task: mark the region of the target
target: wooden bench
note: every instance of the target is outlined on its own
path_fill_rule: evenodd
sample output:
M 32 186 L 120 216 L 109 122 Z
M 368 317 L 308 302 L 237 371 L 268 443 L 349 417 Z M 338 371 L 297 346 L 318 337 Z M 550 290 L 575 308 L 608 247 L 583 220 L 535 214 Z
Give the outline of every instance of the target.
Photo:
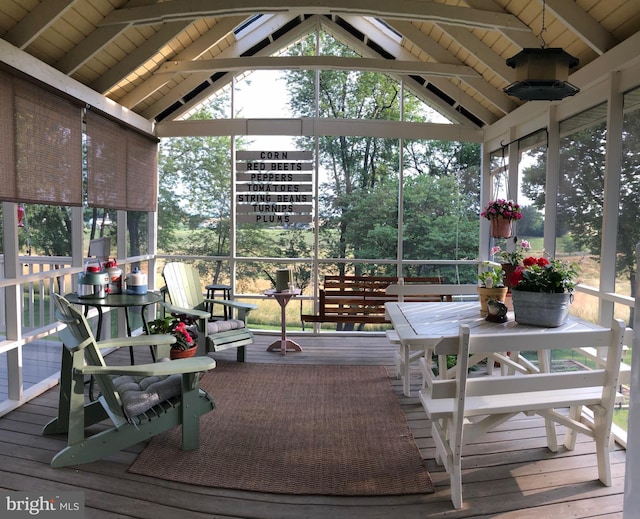
M 319 290 L 318 315 L 300 315 L 303 322 L 318 323 L 331 322 L 346 325 L 346 324 L 357 325 L 361 328 L 367 324 L 379 324 L 390 323 L 385 314 L 384 303 L 397 300 L 397 296 L 387 294 L 386 290 L 389 285 L 398 283 L 398 277 L 368 276 L 351 276 L 327 275 L 324 279 L 323 288 Z M 410 277 L 404 279 L 405 284 L 440 284 L 443 280 L 439 277 Z M 429 300 L 447 300 L 447 296 L 434 296 Z
M 611 486 L 611 473 L 609 455 L 613 412 L 616 400 L 621 397 L 617 391 L 625 328 L 622 321 L 614 320 L 610 329 L 596 329 L 581 331 L 547 331 L 539 334 L 502 333 L 489 335 L 472 335 L 468 325 L 461 326 L 458 343 L 456 374 L 455 379 L 445 380 L 435 378 L 426 359 L 419 360 L 426 383 L 420 394 L 420 400 L 432 424 L 432 434 L 436 447 L 436 462 L 443 465 L 450 477 L 452 501 L 455 508 L 462 508 L 462 479 L 461 454 L 464 446 L 519 413 L 538 414 L 546 419 L 547 446 L 553 453 L 558 449 L 555 423 L 567 427 L 564 442 L 565 449 L 574 450 L 578 432 L 595 439 L 599 480 L 606 486 Z M 501 376 L 468 377 L 470 355 L 500 353 L 508 344 L 517 344 L 521 350 L 538 350 L 539 356 L 553 349 L 607 348 L 607 364 L 601 369 L 565 372 L 542 372 Z M 592 420 L 583 411 L 583 406 L 592 410 Z

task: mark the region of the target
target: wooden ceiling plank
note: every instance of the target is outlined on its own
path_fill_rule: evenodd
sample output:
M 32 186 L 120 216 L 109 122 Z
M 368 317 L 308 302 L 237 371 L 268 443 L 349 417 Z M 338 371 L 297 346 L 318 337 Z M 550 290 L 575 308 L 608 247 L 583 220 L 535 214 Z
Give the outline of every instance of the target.
M 115 66 L 93 83 L 91 87 L 95 90 L 102 93 L 106 92 L 120 81 L 145 63 L 170 41 L 174 38 L 189 26 L 192 22 L 180 21 L 164 24 L 152 37 L 148 39 L 133 52 L 128 55 Z
M 61 59 L 55 65 L 57 69 L 66 74 L 70 75 L 77 71 L 80 67 L 87 63 L 91 58 L 128 27 L 128 25 L 112 25 L 105 27 L 100 27 L 88 35 L 84 40 L 71 50 Z
M 3 37 L 4 39 L 21 49 L 25 48 L 67 12 L 70 7 L 79 0 L 44 0 L 35 8 L 30 12 Z
M 619 43 L 611 34 L 578 5 L 574 2 L 568 2 L 565 0 L 546 0 L 546 7 L 586 44 L 597 53 L 601 55 L 612 48 Z
M 310 6 L 308 0 L 227 0 L 216 2 L 214 6 L 209 0 L 170 0 L 159 4 L 150 6 L 128 7 L 115 10 L 102 21 L 101 25 L 129 23 L 136 24 L 149 24 L 182 19 L 191 19 L 209 16 L 226 16 L 244 14 L 248 16 L 258 13 L 270 13 L 327 14 L 369 16 L 393 19 L 406 19 L 459 24 L 469 27 L 499 28 L 526 31 L 531 30 L 514 16 L 507 13 L 485 11 L 471 8 L 426 2 L 417 2 L 409 0 L 397 0 L 391 3 L 384 0 L 325 0 Z

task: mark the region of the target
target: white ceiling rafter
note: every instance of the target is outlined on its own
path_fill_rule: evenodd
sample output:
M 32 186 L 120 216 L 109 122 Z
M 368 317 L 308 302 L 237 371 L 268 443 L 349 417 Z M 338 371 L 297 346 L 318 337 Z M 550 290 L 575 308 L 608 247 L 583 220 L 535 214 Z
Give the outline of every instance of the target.
M 220 0 L 213 5 L 209 0 L 171 0 L 158 4 L 123 8 L 115 10 L 102 21 L 101 26 L 127 24 L 150 24 L 169 21 L 243 14 L 250 16 L 256 13 L 280 13 L 353 15 L 378 17 L 388 19 L 407 19 L 433 22 L 438 21 L 470 27 L 479 27 L 495 29 L 500 28 L 516 30 L 529 31 L 529 28 L 514 16 L 510 14 L 429 2 L 418 2 L 414 0 L 397 0 L 392 3 L 380 0 L 326 0 L 322 3 L 299 0 Z
M 244 17 L 228 17 L 220 20 L 205 34 L 174 57 L 176 60 L 191 60 L 196 59 L 216 45 L 237 27 L 244 19 Z M 133 108 L 143 101 L 166 84 L 170 78 L 152 75 L 146 78 L 130 92 L 120 99 L 119 102 L 128 108 Z
M 406 80 L 406 85 L 417 97 L 449 119 L 460 124 L 471 124 L 469 120 L 458 112 L 453 104 L 449 102 L 427 88 L 420 86 L 411 78 L 407 76 L 396 76 L 400 79 Z M 461 92 L 459 86 L 455 85 L 447 79 L 433 76 L 427 83 L 439 84 L 438 88 L 453 100 L 459 100 L 464 98 L 465 106 L 481 120 L 486 121 L 485 117 L 494 121 L 494 116 L 469 96 Z M 375 51 L 344 28 L 333 21 L 325 19 L 324 24 L 325 28 L 338 39 L 347 44 L 365 57 L 373 57 L 377 56 Z M 344 19 L 363 34 L 368 35 L 368 39 L 375 41 L 386 37 L 379 28 L 366 19 L 357 17 L 345 17 Z M 399 53 L 394 58 L 404 60 L 415 60 L 417 59 L 401 46 L 395 45 L 394 49 Z M 448 64 L 461 65 L 460 61 Z
M 580 7 L 574 2 L 568 2 L 565 0 L 546 0 L 546 8 L 550 11 L 576 34 L 592 49 L 600 56 L 615 46 L 619 42 L 605 29 Z
M 389 21 L 390 26 L 400 33 L 406 38 L 411 41 L 424 52 L 437 62 L 455 64 L 464 64 L 448 50 L 444 48 L 437 42 L 432 39 L 412 23 L 400 21 Z M 512 99 L 502 92 L 497 90 L 481 78 L 465 78 L 465 82 L 477 91 L 481 92 L 492 105 L 505 114 L 513 110 L 517 105 Z M 448 85 L 441 81 L 436 85 L 456 100 L 459 97 L 458 86 L 451 84 Z M 472 112 L 488 123 L 495 121 L 495 115 L 491 114 L 484 117 L 480 117 L 477 112 Z M 465 101 L 463 104 L 467 109 L 472 110 Z M 486 108 L 482 108 L 482 113 L 486 112 Z
M 596 60 L 596 71 L 608 68 L 597 56 L 612 56 L 640 30 L 640 2 L 636 0 L 395 0 L 327 0 L 323 2 L 299 0 L 0 0 L 0 38 L 17 50 L 38 59 L 107 98 L 152 121 L 169 120 L 192 109 L 239 74 L 244 63 L 253 70 L 271 67 L 271 60 L 254 60 L 278 54 L 304 33 L 308 19 L 353 48 L 367 61 L 358 62 L 365 68 L 384 72 L 403 82 L 406 89 L 451 120 L 472 127 L 486 127 L 526 104 L 502 92 L 512 81 L 514 73 L 504 61 L 522 49 L 546 46 L 560 47 L 581 60 L 568 79 L 581 89 L 602 80 L 589 65 Z M 245 61 L 210 63 L 205 60 L 224 60 L 249 58 Z M 300 66 L 320 67 L 320 61 Z M 540 29 L 546 12 L 546 31 Z M 180 63 L 196 60 L 203 61 L 198 64 Z
M 269 18 L 268 23 L 264 23 L 226 49 L 216 57 L 221 59 L 238 57 L 243 55 L 249 50 L 298 15 L 277 15 Z M 175 103 L 182 102 L 182 98 L 210 79 L 211 73 L 194 73 L 188 76 L 168 95 L 159 102 L 155 103 L 142 112 L 146 117 L 153 118 Z M 268 56 L 277 52 L 282 48 L 296 41 L 312 31 L 316 25 L 312 17 L 303 21 L 276 41 L 264 47 L 254 55 L 257 56 Z M 222 80 L 210 83 L 210 87 L 193 97 L 175 112 L 172 117 L 178 117 L 183 114 L 231 81 L 230 74 Z
M 3 38 L 15 46 L 21 49 L 25 48 L 52 25 L 55 21 L 61 18 L 64 14 L 78 0 L 44 0 L 36 7 L 6 34 Z

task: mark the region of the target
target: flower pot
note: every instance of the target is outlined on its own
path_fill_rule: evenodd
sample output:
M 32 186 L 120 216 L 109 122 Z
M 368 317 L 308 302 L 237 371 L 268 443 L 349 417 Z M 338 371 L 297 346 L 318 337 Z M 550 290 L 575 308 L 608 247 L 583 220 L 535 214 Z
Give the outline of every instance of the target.
M 170 349 L 170 359 L 173 360 L 177 359 L 194 357 L 198 348 L 194 346 L 186 350 Z
M 511 237 L 512 231 L 512 220 L 506 219 L 501 216 L 499 216 L 490 219 L 491 231 L 492 237 L 497 238 L 507 238 Z
M 510 276 L 512 275 L 517 266 L 510 263 L 502 263 L 501 265 L 504 272 L 503 278 L 503 282 L 504 286 L 508 288 L 508 292 L 511 292 Z
M 480 312 L 482 316 L 488 316 L 487 301 L 491 299 L 497 300 L 504 303 L 506 297 L 507 291 L 506 287 L 491 288 L 481 287 L 477 287 L 478 292 L 480 301 Z
M 573 293 L 553 293 L 531 292 L 514 289 L 512 291 L 512 299 L 515 316 L 515 320 L 520 324 L 549 327 L 558 327 L 565 323 L 568 317 L 570 306 L 573 301 Z

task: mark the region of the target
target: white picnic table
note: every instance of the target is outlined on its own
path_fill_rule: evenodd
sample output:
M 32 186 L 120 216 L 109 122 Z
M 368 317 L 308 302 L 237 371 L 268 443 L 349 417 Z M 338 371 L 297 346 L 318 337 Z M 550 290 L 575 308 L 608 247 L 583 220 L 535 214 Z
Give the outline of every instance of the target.
M 410 396 L 410 379 L 408 375 L 410 362 L 416 360 L 416 353 L 434 352 L 442 360 L 449 354 L 456 354 L 458 350 L 458 337 L 460 324 L 469 324 L 472 334 L 495 334 L 502 330 L 512 333 L 539 334 L 551 331 L 602 329 L 601 326 L 570 315 L 566 323 L 559 327 L 549 328 L 517 324 L 512 311 L 507 314 L 508 320 L 502 323 L 488 321 L 480 315 L 479 301 L 453 302 L 390 302 L 385 304 L 386 313 L 391 322 L 398 337 L 399 345 L 399 353 L 404 371 L 403 391 L 406 396 Z M 544 356 L 539 359 L 541 370 L 549 372 L 548 359 Z M 518 350 L 517 344 L 505 346 L 508 351 Z M 504 359 L 508 364 L 510 359 Z

